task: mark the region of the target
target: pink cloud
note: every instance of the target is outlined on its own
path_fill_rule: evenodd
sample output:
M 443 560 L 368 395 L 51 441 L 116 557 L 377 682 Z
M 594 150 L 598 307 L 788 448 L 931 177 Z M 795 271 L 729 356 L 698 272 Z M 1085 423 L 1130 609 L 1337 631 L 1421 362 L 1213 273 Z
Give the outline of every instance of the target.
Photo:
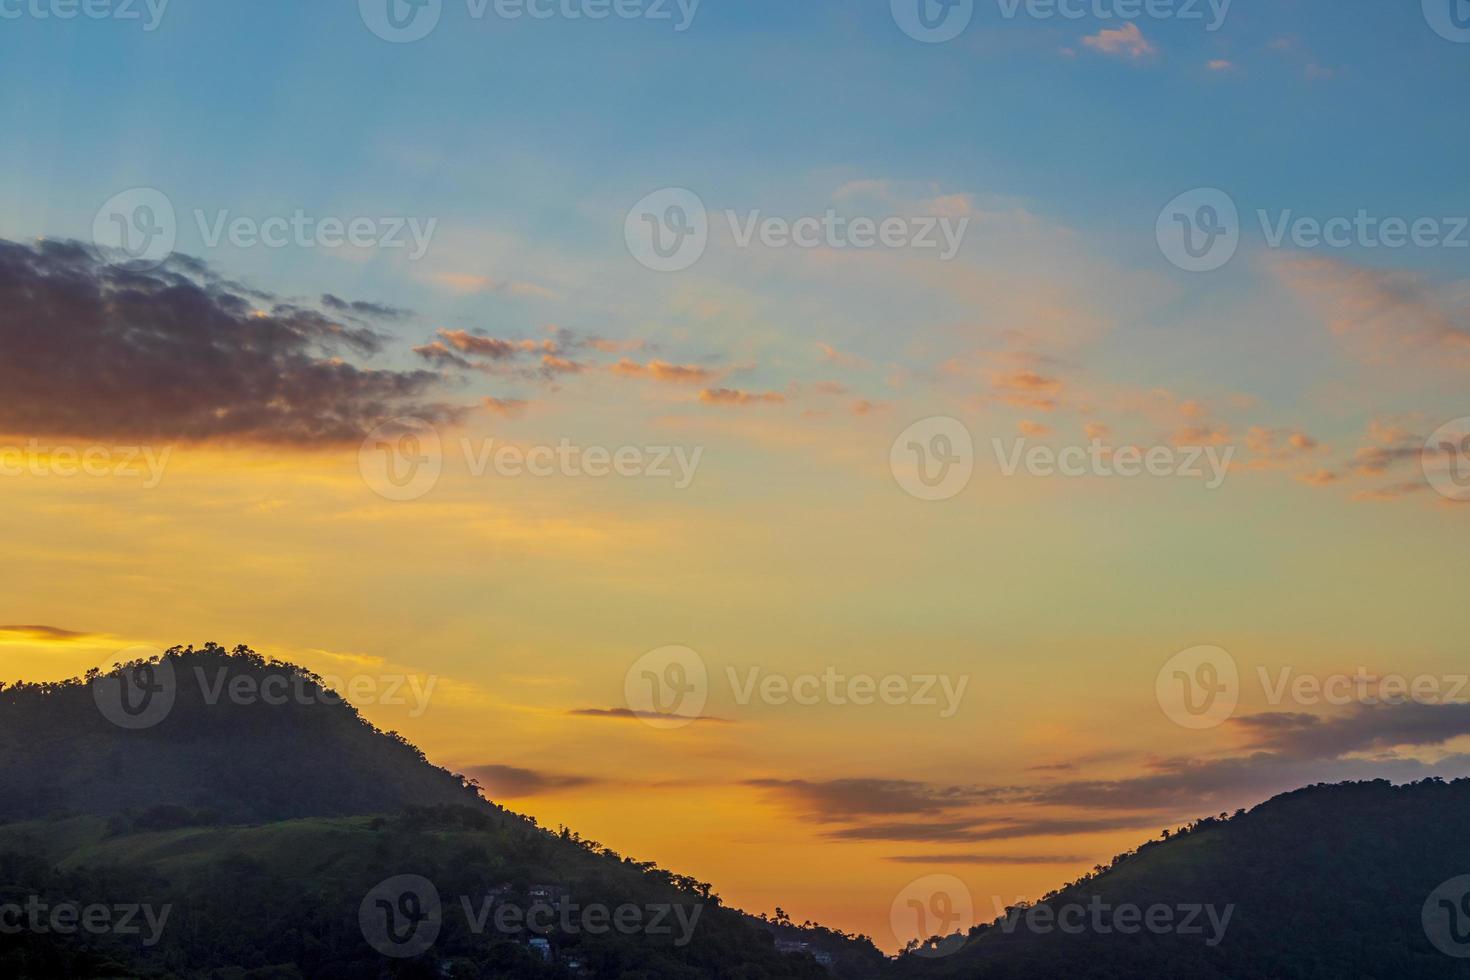
M 1103 29 L 1098 34 L 1082 38 L 1084 45 L 1106 55 L 1136 60 L 1157 54 L 1158 48 L 1146 39 L 1137 24 L 1130 22 L 1118 29 Z

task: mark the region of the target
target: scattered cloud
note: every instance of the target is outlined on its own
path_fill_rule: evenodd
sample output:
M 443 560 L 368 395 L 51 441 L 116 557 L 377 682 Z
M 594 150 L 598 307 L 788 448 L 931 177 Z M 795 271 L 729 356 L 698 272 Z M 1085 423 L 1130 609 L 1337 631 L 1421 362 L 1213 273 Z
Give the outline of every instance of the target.
M 770 391 L 764 392 L 754 392 L 737 389 L 723 388 L 702 390 L 698 399 L 705 404 L 739 406 L 762 404 L 781 404 L 786 402 L 786 396 L 779 392 Z
M 822 356 L 822 361 L 843 367 L 855 369 L 869 367 L 869 362 L 859 356 L 840 351 L 828 343 L 818 343 L 817 346 Z
M 0 637 L 36 640 L 50 642 L 71 642 L 91 638 L 94 634 L 44 625 L 2 625 L 0 629 Z
M 488 396 L 482 399 L 482 405 L 493 414 L 511 418 L 522 416 L 529 404 L 527 401 L 515 399 L 506 399 Z
M 961 864 L 983 866 L 1075 865 L 1087 862 L 1088 858 L 1077 855 L 992 855 L 970 854 L 920 854 L 890 856 L 884 859 L 893 863 L 934 865 L 939 866 Z
M 1142 815 L 1090 818 L 978 821 L 972 820 L 929 821 L 862 825 L 831 830 L 826 835 L 829 839 L 849 841 L 902 841 L 920 843 L 970 843 L 1044 837 L 1073 836 L 1154 827 L 1159 821 L 1158 815 Z
M 712 369 L 690 364 L 675 364 L 655 359 L 644 364 L 625 357 L 611 366 L 613 373 L 626 377 L 651 379 L 656 381 L 674 383 L 708 383 L 719 376 L 719 372 Z
M 1082 42 L 1085 46 L 1106 55 L 1133 60 L 1137 60 L 1157 54 L 1158 50 L 1154 44 L 1147 40 L 1136 23 L 1128 22 L 1124 26 L 1114 29 L 1102 29 L 1098 34 L 1082 38 Z
M 1364 360 L 1374 362 L 1409 353 L 1432 359 L 1452 354 L 1459 362 L 1470 353 L 1470 310 L 1456 294 L 1458 286 L 1436 287 L 1423 275 L 1405 270 L 1379 270 L 1332 258 L 1294 257 L 1276 260 L 1272 266 L 1279 278 L 1320 312 L 1333 334 L 1343 339 Z
M 593 777 L 553 773 L 506 765 L 488 764 L 468 767 L 464 770 L 464 774 L 474 778 L 490 798 L 520 798 L 545 795 L 552 792 L 595 785 L 604 781 Z
M 431 280 L 437 284 L 457 293 L 470 294 L 490 292 L 519 297 L 534 297 L 546 299 L 560 299 L 559 294 L 547 287 L 527 281 L 501 281 L 483 275 L 452 273 L 440 273 L 432 276 Z
M 617 708 L 590 708 L 574 709 L 567 712 L 569 716 L 599 718 L 617 720 L 669 720 L 729 723 L 729 719 L 708 715 L 686 716 L 640 711 L 624 707 Z
M 856 778 L 813 781 L 802 779 L 756 779 L 746 781 L 745 785 L 766 790 L 774 799 L 821 821 L 843 820 L 858 816 L 937 813 L 984 798 L 986 791 L 970 787 L 935 787 L 909 780 Z

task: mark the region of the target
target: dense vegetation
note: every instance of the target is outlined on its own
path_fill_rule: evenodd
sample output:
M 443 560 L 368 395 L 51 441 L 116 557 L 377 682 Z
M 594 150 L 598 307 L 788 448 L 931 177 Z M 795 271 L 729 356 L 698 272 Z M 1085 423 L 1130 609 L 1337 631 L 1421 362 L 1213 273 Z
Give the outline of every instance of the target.
M 58 684 L 0 687 L 0 815 L 0 908 L 37 900 L 49 909 L 70 905 L 145 906 L 170 915 L 152 945 L 139 935 L 0 931 L 0 978 L 126 977 L 261 980 L 376 978 L 508 978 L 613 977 L 634 980 L 818 978 L 830 975 L 812 955 L 777 951 L 775 932 L 807 936 L 815 949 L 831 950 L 851 977 L 875 976 L 885 960 L 868 941 L 819 928 L 769 924 L 724 906 L 708 885 L 617 854 L 566 829 L 555 833 L 483 799 L 471 782 L 431 765 L 406 740 L 374 729 L 350 706 L 318 693 L 276 704 L 205 699 L 217 673 L 316 685 L 320 680 L 295 666 L 212 646 L 168 652 L 178 692 L 167 718 L 145 730 L 127 731 L 103 719 L 85 679 Z M 387 878 L 410 873 L 432 883 L 442 901 L 441 929 L 420 956 L 387 958 L 367 942 L 359 916 L 365 897 Z M 524 913 L 539 905 L 559 913 L 562 906 L 638 909 L 640 921 L 628 929 L 566 928 L 557 914 L 548 930 L 512 920 L 502 926 L 484 910 L 514 907 Z
M 1221 916 L 1228 905 L 1231 916 L 1218 944 L 1210 945 L 1209 918 L 1201 914 L 1202 933 L 1185 935 L 1173 932 L 1101 935 L 1090 929 L 1071 936 L 1054 927 L 1041 932 L 1028 928 L 1025 905 L 970 931 L 959 948 L 942 957 L 904 956 L 895 970 L 903 978 L 1026 980 L 1057 977 L 1112 978 L 1166 977 L 1190 980 L 1324 980 L 1470 977 L 1470 960 L 1453 958 L 1431 946 L 1420 917 L 1425 901 L 1446 880 L 1470 872 L 1470 841 L 1462 831 L 1470 811 L 1470 780 L 1429 780 L 1401 787 L 1382 781 L 1308 787 L 1276 798 L 1248 812 L 1205 819 L 1149 843 L 1042 899 L 1054 914 L 1066 905 L 1151 906 L 1213 905 Z
M 433 766 L 404 738 L 372 728 L 352 707 L 320 691 L 320 679 L 292 665 L 211 646 L 166 654 L 178 682 L 176 702 L 162 722 L 130 731 L 103 719 L 87 678 L 58 684 L 0 686 L 0 977 L 237 980 L 604 977 L 625 980 L 820 978 L 835 974 L 843 980 L 1017 980 L 1163 977 L 1190 980 L 1313 980 L 1331 978 L 1468 978 L 1470 963 L 1434 949 L 1420 919 L 1425 900 L 1443 881 L 1470 872 L 1470 842 L 1460 830 L 1470 811 L 1470 781 L 1427 781 L 1397 788 L 1384 781 L 1304 788 L 1233 816 L 1210 817 L 1151 842 L 1043 898 L 1046 916 L 1022 905 L 996 920 L 888 961 L 865 939 L 776 916 L 755 918 L 725 906 L 707 884 L 624 857 L 567 829 L 551 832 L 482 798 L 472 782 Z M 402 959 L 384 955 L 368 940 L 362 916 L 379 884 L 401 874 L 431 882 L 442 904 L 434 942 Z M 483 916 L 486 910 L 567 904 L 641 909 L 642 923 L 659 907 L 699 917 L 686 931 L 665 911 L 665 929 L 536 928 Z M 1217 919 L 1197 913 L 1194 932 L 1034 929 L 1030 923 L 1078 907 L 1151 907 L 1212 907 Z M 141 906 L 168 917 L 152 935 L 139 915 L 135 933 L 10 929 L 26 903 L 43 906 Z M 226 677 L 283 678 L 311 695 L 275 704 L 206 699 L 220 672 Z
M 88 813 L 114 814 L 169 803 L 213 811 L 225 823 L 397 811 L 409 804 L 483 805 L 474 788 L 460 778 L 427 762 L 422 753 L 399 735 L 376 730 L 350 705 L 323 688 L 319 677 L 299 667 L 267 659 L 241 646 L 232 653 L 212 644 L 201 649 L 177 648 L 166 655 L 176 688 L 171 709 L 158 724 L 139 730 L 122 730 L 101 714 L 91 686 L 98 673 L 60 683 L 0 685 L 0 822 Z M 250 697 L 230 697 L 229 685 L 246 682 Z M 265 691 L 276 704 L 253 692 Z

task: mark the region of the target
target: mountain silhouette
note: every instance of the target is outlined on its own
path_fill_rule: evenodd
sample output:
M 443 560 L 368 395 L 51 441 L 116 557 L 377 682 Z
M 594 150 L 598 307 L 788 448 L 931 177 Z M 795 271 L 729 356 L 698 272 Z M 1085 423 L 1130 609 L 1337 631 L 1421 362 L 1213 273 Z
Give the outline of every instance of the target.
M 1035 903 L 998 908 L 987 896 L 974 904 L 995 917 L 961 934 L 939 938 L 897 963 L 896 975 L 907 978 L 1007 980 L 1060 977 L 1109 978 L 1160 977 L 1219 980 L 1470 977 L 1470 857 L 1470 842 L 1464 830 L 1470 817 L 1470 780 L 1430 780 L 1397 787 L 1383 780 L 1308 787 L 1278 796 L 1250 810 L 1203 819 L 1137 849 Z
M 213 645 L 171 651 L 155 663 L 139 662 L 113 672 L 54 684 L 19 685 L 0 691 L 0 822 L 80 814 L 110 814 L 167 804 L 208 810 L 224 822 L 250 822 L 302 817 L 396 812 L 409 804 L 485 806 L 475 789 L 461 778 L 428 763 L 420 751 L 396 734 L 377 731 L 350 705 L 322 686 L 321 678 L 295 665 L 269 660 L 243 647 L 231 652 Z
M 472 782 L 433 765 L 406 739 L 377 729 L 301 667 L 214 645 L 188 648 L 63 683 L 0 685 L 0 978 L 206 978 L 210 980 L 348 980 L 352 978 L 710 978 L 822 978 L 835 966 L 847 977 L 876 977 L 886 961 L 870 941 L 819 927 L 765 921 L 725 906 L 709 885 L 620 855 L 567 829 L 552 832 L 483 798 Z M 76 926 L 87 908 L 117 927 L 94 932 Z M 51 910 L 75 908 L 70 929 L 50 918 Z
M 920 894 L 910 910 L 937 935 L 896 958 L 885 958 L 867 939 L 784 918 L 756 918 L 724 905 L 709 884 L 622 856 L 565 828 L 553 832 L 484 798 L 472 782 L 433 765 L 404 738 L 374 728 L 308 670 L 208 644 L 63 683 L 0 686 L 0 977 L 225 980 L 355 980 L 359 978 L 597 978 L 683 980 L 839 977 L 843 980 L 998 980 L 1166 978 L 1225 980 L 1470 977 L 1470 780 L 1318 785 L 1280 796 L 1247 811 L 1209 817 L 1149 842 L 1036 902 L 1009 905 L 981 894 Z

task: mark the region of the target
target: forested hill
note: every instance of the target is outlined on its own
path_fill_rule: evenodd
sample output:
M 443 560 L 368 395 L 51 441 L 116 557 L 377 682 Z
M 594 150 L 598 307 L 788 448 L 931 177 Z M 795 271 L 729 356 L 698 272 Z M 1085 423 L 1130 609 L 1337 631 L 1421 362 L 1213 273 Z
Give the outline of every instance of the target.
M 1314 786 L 1285 794 L 1231 818 L 1211 817 L 1115 860 L 1112 867 L 1046 897 L 1035 911 L 1022 907 L 937 947 L 940 956 L 905 956 L 895 969 L 904 978 L 992 980 L 1167 977 L 1173 980 L 1318 980 L 1470 977 L 1470 935 L 1470 876 L 1470 840 L 1470 780 L 1430 780 L 1398 787 L 1384 781 Z
M 299 667 L 210 646 L 172 651 L 157 662 L 65 683 L 0 687 L 0 903 L 37 898 L 52 905 L 100 902 L 170 911 L 153 945 L 124 936 L 0 930 L 0 976 L 228 980 L 396 978 L 610 977 L 625 980 L 758 980 L 769 977 L 918 980 L 1135 980 L 1298 980 L 1470 978 L 1470 780 L 1319 785 L 1277 797 L 1245 813 L 1207 818 L 1117 858 L 1105 869 L 986 923 L 889 962 L 863 937 L 756 920 L 724 905 L 709 885 L 623 856 L 567 830 L 555 834 L 480 797 L 473 784 L 431 763 L 403 738 L 377 730 Z M 683 912 L 687 930 L 600 933 L 487 926 L 475 912 L 496 904 L 522 908 L 564 898 L 580 907 L 631 908 L 670 924 L 669 909 Z M 419 910 L 424 894 L 373 896 L 406 876 L 444 902 L 432 940 L 409 955 L 386 955 L 368 923 L 374 908 Z M 294 694 L 271 698 L 222 696 L 222 690 L 281 692 L 283 684 Z M 971 875 L 976 910 L 992 909 Z
M 0 978 L 19 980 L 146 978 L 153 980 L 365 980 L 614 977 L 626 980 L 765 980 L 769 978 L 867 980 L 878 976 L 887 960 L 868 940 L 821 928 L 767 923 L 724 905 L 710 885 L 616 853 L 565 828 L 555 833 L 480 797 L 472 783 L 433 765 L 403 738 L 377 730 L 300 667 L 213 646 L 174 650 L 152 662 L 59 684 L 0 688 L 0 938 Z M 33 906 L 44 910 L 89 909 L 129 916 L 132 931 L 10 927 Z
M 0 822 L 90 813 L 108 815 L 166 805 L 194 807 L 223 822 L 250 822 L 302 817 L 395 812 L 408 805 L 452 804 L 485 807 L 477 792 L 459 777 L 428 763 L 423 754 L 400 736 L 375 729 L 351 706 L 321 686 L 320 678 L 298 666 L 266 659 L 243 647 L 232 653 L 210 644 L 199 650 L 184 648 L 129 669 L 52 684 L 20 684 L 0 688 Z

